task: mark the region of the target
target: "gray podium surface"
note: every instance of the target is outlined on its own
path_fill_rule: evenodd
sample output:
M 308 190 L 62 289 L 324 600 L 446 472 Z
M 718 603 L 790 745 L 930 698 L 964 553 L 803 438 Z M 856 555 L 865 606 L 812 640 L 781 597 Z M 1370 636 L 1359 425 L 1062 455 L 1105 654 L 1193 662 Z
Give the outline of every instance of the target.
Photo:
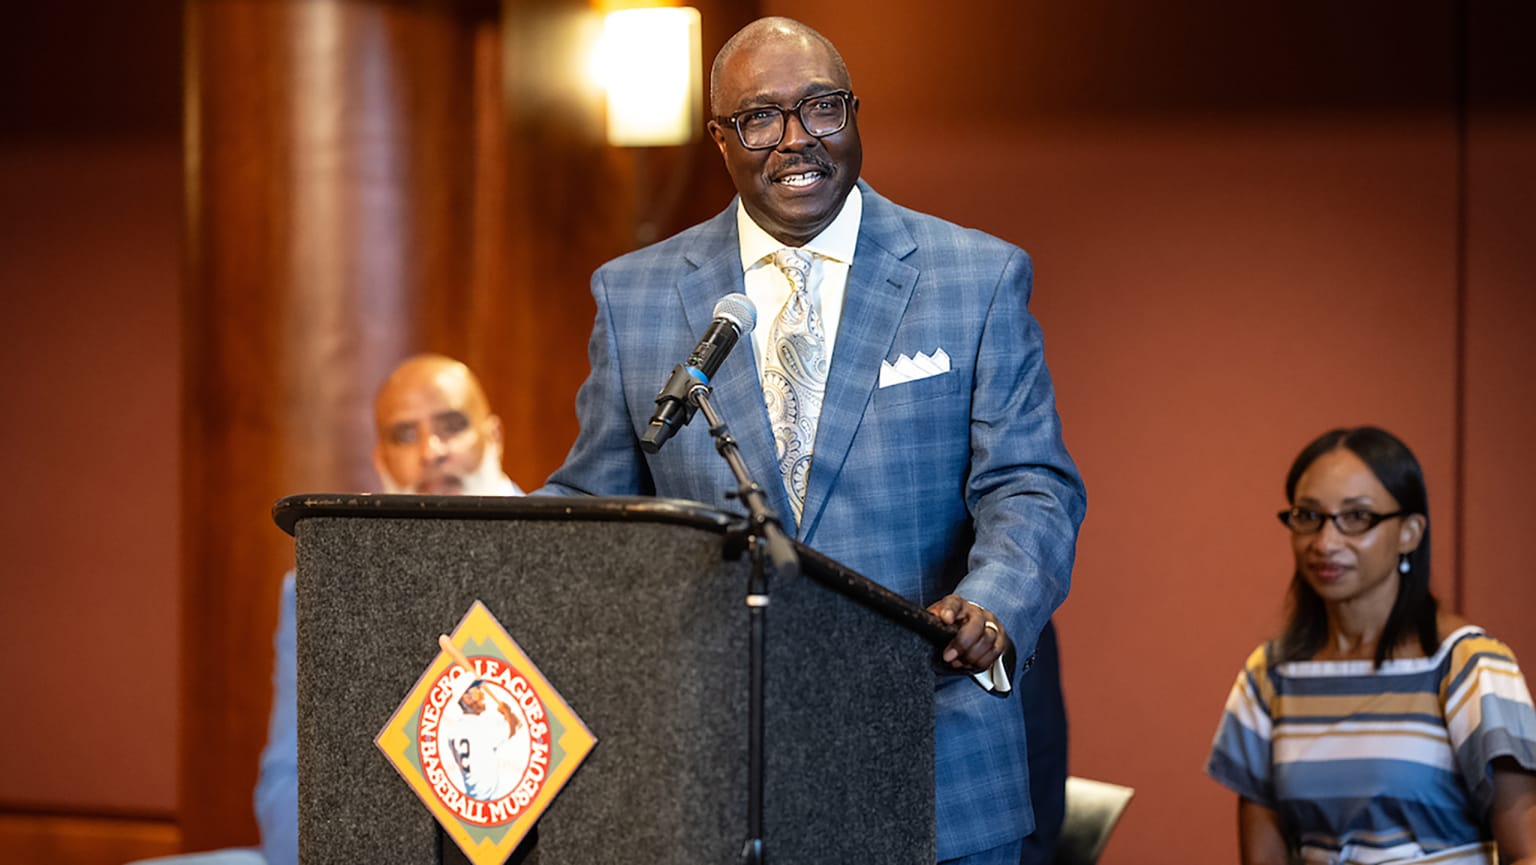
M 338 495 L 289 497 L 273 509 L 279 525 L 295 536 L 297 565 L 300 857 L 303 864 L 457 862 L 458 852 L 372 741 L 437 654 L 436 636 L 451 631 L 477 599 L 486 605 L 599 740 L 591 755 L 540 821 L 533 858 L 540 865 L 602 865 L 606 863 L 736 863 L 747 832 L 748 617 L 745 598 L 751 562 L 728 556 L 741 525 L 738 518 L 688 503 L 651 499 L 490 498 Z M 800 578 L 771 580 L 767 618 L 764 831 L 768 861 L 778 865 L 801 863 L 930 863 L 934 860 L 933 657 L 948 634 L 924 610 L 804 548 Z

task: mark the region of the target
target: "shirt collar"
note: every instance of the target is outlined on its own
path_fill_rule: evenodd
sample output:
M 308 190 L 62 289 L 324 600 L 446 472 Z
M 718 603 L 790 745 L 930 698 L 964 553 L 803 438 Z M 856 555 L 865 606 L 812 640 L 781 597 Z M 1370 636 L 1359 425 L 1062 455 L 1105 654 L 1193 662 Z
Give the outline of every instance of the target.
M 836 218 L 820 233 L 801 248 L 821 257 L 851 265 L 856 245 L 862 214 L 862 195 L 859 187 L 853 186 Z M 744 272 L 785 246 L 755 223 L 738 198 L 737 219 L 742 267 Z

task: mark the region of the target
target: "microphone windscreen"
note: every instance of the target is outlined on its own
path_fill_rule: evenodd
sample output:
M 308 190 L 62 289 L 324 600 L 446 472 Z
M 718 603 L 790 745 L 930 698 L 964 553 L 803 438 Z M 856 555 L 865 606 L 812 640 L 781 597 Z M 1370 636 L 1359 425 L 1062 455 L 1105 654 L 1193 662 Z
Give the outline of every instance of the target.
M 725 318 L 731 321 L 736 327 L 741 337 L 749 334 L 755 326 L 756 316 L 755 306 L 745 293 L 732 293 L 722 298 L 715 306 L 713 312 L 713 318 Z

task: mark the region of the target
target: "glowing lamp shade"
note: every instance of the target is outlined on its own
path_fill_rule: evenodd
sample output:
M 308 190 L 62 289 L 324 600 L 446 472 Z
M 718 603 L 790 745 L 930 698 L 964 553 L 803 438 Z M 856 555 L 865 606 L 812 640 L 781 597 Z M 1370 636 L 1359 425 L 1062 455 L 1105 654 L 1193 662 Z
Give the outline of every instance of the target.
M 599 77 L 607 95 L 607 137 L 610 144 L 618 146 L 665 146 L 686 143 L 700 130 L 700 17 L 697 8 L 631 8 L 610 13 L 605 18 L 597 59 Z

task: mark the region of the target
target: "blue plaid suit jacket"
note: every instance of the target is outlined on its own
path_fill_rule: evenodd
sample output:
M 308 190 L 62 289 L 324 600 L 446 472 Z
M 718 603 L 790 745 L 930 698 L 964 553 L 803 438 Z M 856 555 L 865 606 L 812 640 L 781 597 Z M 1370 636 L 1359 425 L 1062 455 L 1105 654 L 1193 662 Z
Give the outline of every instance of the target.
M 1026 252 L 993 237 L 893 204 L 861 181 L 863 214 L 815 445 L 798 539 L 923 606 L 954 592 L 995 612 L 1025 659 L 1051 613 L 1066 596 L 1086 494 L 1076 468 L 1064 446 L 1039 326 L 1027 308 L 1033 272 Z M 576 398 L 581 431 L 565 463 L 540 492 L 548 494 L 652 495 L 693 500 L 728 510 L 741 510 L 723 494 L 736 486 L 702 419 L 683 429 L 656 455 L 644 454 L 637 443 L 651 416 L 657 390 L 703 335 L 719 297 L 744 290 L 734 203 L 713 219 L 600 267 L 591 280 L 598 311 L 589 346 L 591 372 Z M 1033 827 L 1027 778 L 1025 734 L 1017 698 L 990 695 L 965 676 L 946 676 L 936 682 L 936 753 L 938 858 L 943 860 L 1012 841 Z M 753 477 L 769 489 L 775 511 L 788 523 L 792 512 L 781 482 L 753 353 L 739 346 L 714 375 L 712 400 L 734 434 Z M 949 374 L 877 388 L 881 361 L 939 349 L 952 358 Z

